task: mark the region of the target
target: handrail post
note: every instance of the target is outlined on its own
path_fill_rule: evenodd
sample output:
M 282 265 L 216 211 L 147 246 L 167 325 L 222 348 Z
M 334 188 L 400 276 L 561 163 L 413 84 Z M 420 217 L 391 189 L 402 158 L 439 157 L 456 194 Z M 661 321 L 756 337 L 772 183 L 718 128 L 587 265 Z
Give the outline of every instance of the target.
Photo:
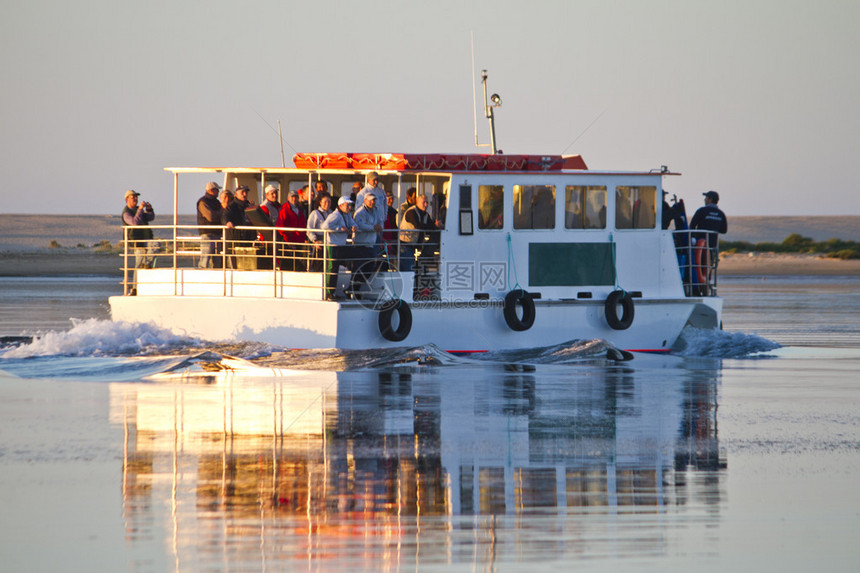
M 128 227 L 123 224 L 123 296 L 128 295 Z
M 173 263 L 174 285 L 174 296 L 178 296 L 178 268 L 177 249 L 178 245 L 177 238 L 178 210 L 178 203 L 179 185 L 178 180 L 179 176 L 179 172 L 174 172 L 174 198 L 173 221 Z
M 328 292 L 328 262 L 329 230 L 323 230 L 323 249 L 322 272 L 322 280 L 323 284 L 322 293 L 322 300 L 326 300 Z
M 278 291 L 278 282 L 279 270 L 277 266 L 277 240 L 278 234 L 277 227 L 273 227 L 272 246 L 272 265 L 273 287 L 273 297 L 277 299 Z

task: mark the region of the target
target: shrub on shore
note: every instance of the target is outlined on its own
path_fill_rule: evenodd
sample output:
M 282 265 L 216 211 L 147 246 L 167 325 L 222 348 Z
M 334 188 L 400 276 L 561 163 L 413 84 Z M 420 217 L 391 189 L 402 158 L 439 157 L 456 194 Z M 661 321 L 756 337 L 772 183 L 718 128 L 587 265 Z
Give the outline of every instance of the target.
M 720 251 L 726 253 L 749 252 L 765 252 L 811 254 L 823 255 L 830 258 L 849 259 L 860 259 L 860 243 L 852 241 L 846 241 L 834 238 L 826 241 L 817 242 L 810 238 L 796 233 L 790 235 L 781 243 L 764 242 L 755 244 L 744 241 L 720 241 Z

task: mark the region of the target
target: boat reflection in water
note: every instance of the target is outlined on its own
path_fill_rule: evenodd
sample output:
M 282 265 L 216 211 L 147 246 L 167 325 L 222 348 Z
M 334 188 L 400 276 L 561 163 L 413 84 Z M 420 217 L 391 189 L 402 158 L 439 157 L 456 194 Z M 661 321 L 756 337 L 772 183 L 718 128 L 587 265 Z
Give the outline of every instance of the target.
M 721 469 L 716 422 L 718 371 L 665 368 L 654 374 L 611 365 L 585 366 L 571 375 L 571 368 L 489 366 L 459 368 L 397 367 L 359 372 L 298 372 L 268 377 L 227 374 L 210 380 L 112 386 L 112 415 L 127 428 L 122 490 L 128 539 L 166 536 L 177 564 L 286 565 L 303 559 L 335 568 L 342 559 L 350 568 L 383 569 L 409 564 L 481 563 L 523 560 L 548 561 L 666 550 L 666 515 L 686 514 L 700 521 L 719 509 Z

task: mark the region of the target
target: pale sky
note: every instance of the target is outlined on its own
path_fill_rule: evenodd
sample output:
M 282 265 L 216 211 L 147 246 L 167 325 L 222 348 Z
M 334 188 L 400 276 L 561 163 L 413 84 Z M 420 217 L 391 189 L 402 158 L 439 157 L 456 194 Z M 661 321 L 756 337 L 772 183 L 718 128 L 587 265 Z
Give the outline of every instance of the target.
M 280 166 L 280 152 L 275 127 L 281 119 L 288 163 L 294 151 L 471 153 L 487 151 L 474 148 L 470 33 L 474 33 L 476 73 L 488 69 L 490 90 L 503 98 L 496 125 L 499 147 L 509 154 L 581 154 L 591 169 L 648 170 L 664 164 L 684 175 L 664 181 L 667 190 L 687 199 L 688 213 L 702 204 L 702 191 L 717 189 L 727 215 L 860 215 L 860 190 L 855 175 L 860 139 L 859 2 L 855 0 L 699 1 L 366 1 L 223 1 L 4 0 L 0 8 L 5 33 L 0 38 L 3 86 L 0 97 L 1 213 L 113 214 L 122 211 L 124 190 L 135 188 L 163 215 L 172 209 L 172 177 L 161 169 L 167 166 Z M 189 214 L 202 190 L 190 192 L 180 211 Z M 481 142 L 488 142 L 486 120 L 479 122 Z

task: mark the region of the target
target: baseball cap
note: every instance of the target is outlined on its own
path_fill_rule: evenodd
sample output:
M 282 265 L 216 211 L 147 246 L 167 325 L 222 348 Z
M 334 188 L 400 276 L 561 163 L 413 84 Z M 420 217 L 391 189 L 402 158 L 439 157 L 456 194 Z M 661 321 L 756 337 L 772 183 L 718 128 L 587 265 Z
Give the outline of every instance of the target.
M 249 191 L 249 189 L 247 186 L 241 185 L 237 187 L 235 191 L 237 192 L 240 191 Z
M 221 189 L 220 185 L 213 181 L 211 181 L 206 184 L 205 190 L 208 191 L 215 189 L 215 190 L 219 190 Z
M 141 194 L 133 190 L 127 190 L 125 193 L 125 199 L 127 199 L 130 197 L 135 196 L 135 197 L 140 195 Z
M 349 197 L 343 196 L 338 200 L 338 205 L 347 204 L 353 204 L 353 202 Z
M 718 203 L 719 199 L 719 195 L 716 191 L 710 190 L 702 194 L 712 200 L 714 203 Z
M 273 184 L 268 184 L 265 189 L 265 193 L 267 193 L 271 191 L 273 191 L 277 192 L 279 187 Z
M 287 195 L 289 197 L 294 196 L 298 196 L 298 192 L 295 190 L 290 190 Z

